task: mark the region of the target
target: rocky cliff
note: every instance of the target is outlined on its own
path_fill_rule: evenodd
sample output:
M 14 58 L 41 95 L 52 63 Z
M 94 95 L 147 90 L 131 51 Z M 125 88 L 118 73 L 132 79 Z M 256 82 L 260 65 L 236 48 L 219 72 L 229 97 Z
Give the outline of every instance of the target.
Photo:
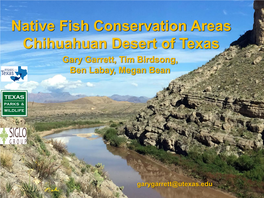
M 231 44 L 231 47 L 215 57 L 203 66 L 185 75 L 170 82 L 169 86 L 163 90 L 157 93 L 156 97 L 147 102 L 147 106 L 139 112 L 135 119 L 129 122 L 122 130 L 129 138 L 138 139 L 144 145 L 152 145 L 170 151 L 187 155 L 190 150 L 203 150 L 207 148 L 213 148 L 219 153 L 226 152 L 224 153 L 239 155 L 247 150 L 254 149 L 263 149 L 264 129 L 264 91 L 263 87 L 264 83 L 264 59 L 264 38 L 263 19 L 264 3 L 256 0 L 254 4 L 255 12 L 255 20 L 253 30 L 248 32 L 235 42 Z M 249 39 L 254 34 L 255 42 Z
M 258 45 L 263 45 L 264 43 L 264 1 L 260 0 L 255 0 L 254 3 L 254 7 L 255 11 L 254 16 L 253 36 L 253 42 L 254 42 Z

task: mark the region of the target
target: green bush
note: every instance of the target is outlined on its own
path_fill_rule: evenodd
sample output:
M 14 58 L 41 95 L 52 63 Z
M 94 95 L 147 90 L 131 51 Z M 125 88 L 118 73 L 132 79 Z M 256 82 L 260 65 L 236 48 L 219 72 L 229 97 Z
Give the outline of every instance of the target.
M 117 136 L 117 130 L 112 128 L 109 128 L 105 133 L 103 137 L 104 139 L 108 141 L 115 136 Z
M 124 142 L 125 144 L 126 140 L 124 137 L 121 137 L 115 136 L 111 138 L 110 141 L 110 145 L 117 147 L 120 147 Z
M 117 127 L 117 124 L 115 123 L 113 123 L 109 126 L 112 127 Z
M 237 169 L 242 172 L 244 171 L 248 171 L 254 168 L 255 165 L 254 160 L 252 157 L 245 155 L 243 155 L 237 159 L 235 163 L 236 169 Z
M 81 190 L 81 186 L 80 183 L 76 183 L 74 179 L 75 178 L 70 177 L 70 179 L 66 184 L 69 190 L 69 192 L 73 192 L 75 189 L 79 192 Z
M 110 142 L 110 145 L 117 147 L 119 147 L 126 142 L 126 139 L 123 137 L 118 137 L 117 134 L 117 130 L 113 128 L 108 128 L 104 134 L 103 137 L 104 139 Z

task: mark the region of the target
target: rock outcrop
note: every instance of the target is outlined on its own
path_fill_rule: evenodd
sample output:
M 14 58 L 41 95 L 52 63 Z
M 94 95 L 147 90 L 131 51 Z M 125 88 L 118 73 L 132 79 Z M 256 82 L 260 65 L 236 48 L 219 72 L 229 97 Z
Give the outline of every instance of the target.
M 134 119 L 126 124 L 122 131 L 127 136 L 132 139 L 138 139 L 142 145 L 150 145 L 170 151 L 186 155 L 192 150 L 201 151 L 208 149 L 214 149 L 218 153 L 222 153 L 239 155 L 250 149 L 262 149 L 264 136 L 264 95 L 263 90 L 264 82 L 263 73 L 264 75 L 263 63 L 264 52 L 262 46 L 250 45 L 244 48 L 233 46 L 218 55 L 203 66 L 185 75 L 170 82 L 169 86 L 163 90 L 157 93 L 156 97 L 147 102 L 146 108 L 142 109 Z
M 254 3 L 254 10 L 255 8 L 254 18 L 253 35 L 253 41 L 258 45 L 264 45 L 264 1 L 262 0 L 255 0 Z
M 264 45 L 264 1 L 262 0 L 255 0 L 254 3 L 254 7 L 255 11 L 254 16 L 254 21 L 253 30 L 250 30 L 248 31 L 244 34 L 237 40 L 231 43 L 231 46 L 235 46 L 237 45 L 241 47 L 245 47 L 250 44 L 263 45 Z

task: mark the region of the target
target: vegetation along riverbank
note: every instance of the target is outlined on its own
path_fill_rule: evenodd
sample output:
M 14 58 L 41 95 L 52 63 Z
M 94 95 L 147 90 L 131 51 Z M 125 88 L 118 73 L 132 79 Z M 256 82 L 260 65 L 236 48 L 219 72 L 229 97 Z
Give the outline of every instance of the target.
M 128 138 L 118 130 L 118 124 L 112 124 L 113 127 L 108 127 L 101 129 L 95 131 L 102 135 L 105 140 L 109 142 L 112 146 L 121 147 L 133 150 L 143 155 L 149 156 L 153 159 L 163 163 L 165 165 L 173 168 L 179 167 L 183 169 L 186 174 L 199 180 L 213 182 L 213 186 L 228 192 L 230 192 L 241 198 L 246 198 L 250 197 L 255 198 L 264 197 L 264 150 L 252 151 L 244 154 L 239 157 L 232 155 L 228 156 L 223 154 L 217 155 L 214 150 L 208 149 L 202 153 L 195 149 L 189 152 L 187 156 L 171 153 L 153 146 L 144 146 L 140 144 L 138 140 L 132 140 Z

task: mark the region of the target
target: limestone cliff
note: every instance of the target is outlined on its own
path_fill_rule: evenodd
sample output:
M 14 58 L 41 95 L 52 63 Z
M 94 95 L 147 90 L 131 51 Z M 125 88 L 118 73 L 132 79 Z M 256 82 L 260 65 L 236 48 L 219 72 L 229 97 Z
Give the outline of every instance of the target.
M 263 45 L 264 43 L 264 1 L 262 0 L 255 0 L 254 3 L 254 7 L 255 11 L 254 16 L 253 36 L 253 42 L 254 42 L 258 45 Z
M 252 31 L 249 31 L 239 39 L 231 44 L 231 47 L 215 57 L 203 66 L 185 75 L 170 82 L 169 86 L 163 90 L 157 93 L 156 97 L 148 101 L 146 107 L 139 112 L 137 116 L 124 127 L 121 131 L 126 134 L 129 138 L 138 139 L 144 145 L 152 145 L 170 151 L 178 153 L 186 154 L 191 150 L 203 150 L 207 148 L 213 148 L 219 153 L 224 152 L 228 154 L 232 154 L 239 155 L 247 150 L 254 149 L 263 149 L 264 129 L 264 59 L 264 29 L 263 25 L 264 17 L 264 1 L 255 1 L 254 6 L 255 10 L 254 27 Z M 249 38 L 254 34 L 254 42 Z

